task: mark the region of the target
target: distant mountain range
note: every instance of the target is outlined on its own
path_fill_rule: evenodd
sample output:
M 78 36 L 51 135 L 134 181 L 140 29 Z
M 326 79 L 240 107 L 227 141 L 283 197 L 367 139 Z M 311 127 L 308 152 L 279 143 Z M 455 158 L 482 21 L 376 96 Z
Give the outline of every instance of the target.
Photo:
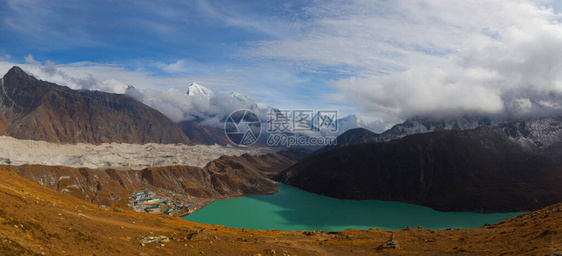
M 428 118 L 418 118 L 407 119 L 404 123 L 395 125 L 390 129 L 382 133 L 378 134 L 365 129 L 350 129 L 338 136 L 336 145 L 329 145 L 320 149 L 314 153 L 319 153 L 341 147 L 358 144 L 392 141 L 409 135 L 444 130 L 465 130 L 474 129 L 480 127 L 488 127 L 506 135 L 512 140 L 529 150 L 547 150 L 551 147 L 557 147 L 562 141 L 562 117 L 558 118 L 544 118 L 532 120 L 520 121 L 502 121 L 484 117 L 465 117 L 454 119 L 445 119 L 441 120 Z
M 187 94 L 192 97 L 196 97 L 202 100 L 208 101 L 210 106 L 228 105 L 232 111 L 240 109 L 245 109 L 250 110 L 257 114 L 262 120 L 264 123 L 269 119 L 268 112 L 273 111 L 278 112 L 279 115 L 288 114 L 279 110 L 278 108 L 271 107 L 264 109 L 260 109 L 254 100 L 243 94 L 235 92 L 216 92 L 206 87 L 193 82 L 187 90 Z M 337 131 L 325 131 L 320 129 L 320 134 L 327 136 L 337 136 L 350 129 L 359 128 L 364 128 L 373 131 L 380 131 L 384 130 L 384 126 L 382 122 L 378 121 L 371 122 L 367 122 L 354 115 L 349 115 L 342 117 L 338 117 L 334 120 L 329 120 L 329 122 L 336 122 Z M 320 118 L 318 113 L 314 113 L 314 115 L 309 122 L 309 125 L 318 127 L 318 121 Z M 199 117 L 198 120 L 202 121 L 210 117 L 216 117 L 214 112 L 213 114 L 205 117 Z M 217 116 L 220 120 L 224 119 L 230 112 Z M 291 113 L 287 113 L 290 115 L 285 118 L 291 119 Z M 284 109 L 290 111 L 293 109 Z M 308 134 L 311 135 L 319 135 L 317 134 Z
M 39 80 L 29 75 L 18 67 L 13 67 L 0 81 L 0 135 L 7 135 L 19 139 L 40 140 L 52 142 L 73 143 L 91 143 L 96 144 L 110 142 L 143 144 L 147 143 L 226 144 L 225 140 L 220 137 L 219 132 L 186 121 L 178 125 L 158 111 L 149 107 L 137 100 L 126 95 L 84 90 L 73 90 L 66 87 Z
M 126 95 L 84 90 L 73 90 L 66 87 L 39 80 L 27 74 L 18 67 L 14 67 L 1 79 L 0 104 L 0 135 L 6 135 L 21 139 L 43 140 L 53 142 L 74 143 L 83 142 L 96 144 L 106 142 L 147 143 L 228 144 L 221 125 L 210 126 L 205 121 L 207 117 L 194 120 L 175 123 L 166 116 L 135 99 Z M 337 145 L 330 145 L 320 149 L 317 153 L 348 145 L 389 141 L 413 134 L 444 130 L 463 130 L 481 127 L 490 127 L 505 134 L 512 140 L 529 149 L 547 151 L 562 151 L 562 131 L 562 118 L 546 118 L 535 120 L 509 122 L 479 117 L 464 117 L 456 119 L 440 120 L 420 117 L 407 120 L 380 134 L 368 131 L 380 130 L 383 124 L 375 122 L 367 123 L 353 114 L 336 120 L 339 129 Z M 267 120 L 267 110 L 259 109 L 257 104 L 247 96 L 236 92 L 215 92 L 194 82 L 185 93 L 202 101 L 209 101 L 210 105 L 227 106 L 233 109 L 249 109 L 255 111 L 263 120 Z M 211 114 L 220 122 L 231 112 Z M 267 134 L 260 138 L 259 145 L 266 145 Z

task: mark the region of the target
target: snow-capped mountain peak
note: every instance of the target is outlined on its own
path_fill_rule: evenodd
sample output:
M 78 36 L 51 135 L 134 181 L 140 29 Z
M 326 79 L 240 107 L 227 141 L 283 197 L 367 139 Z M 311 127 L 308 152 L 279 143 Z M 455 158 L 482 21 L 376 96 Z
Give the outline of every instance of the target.
M 236 99 L 242 102 L 249 102 L 253 103 L 253 99 L 252 101 L 248 96 L 241 94 L 237 92 L 231 92 L 227 95 L 229 95 L 229 97 Z
M 361 119 L 354 114 L 353 114 L 341 118 L 337 120 L 338 124 L 338 129 L 340 130 L 340 134 L 350 129 L 359 128 L 364 128 L 369 130 L 373 132 L 381 132 L 385 130 L 385 125 L 380 121 L 367 122 Z
M 251 110 L 257 110 L 258 108 L 257 104 L 251 99 L 246 95 L 236 92 L 231 92 L 228 94 L 229 102 L 234 106 L 236 106 L 245 107 Z
M 221 126 L 220 121 L 226 118 L 230 114 L 237 110 L 244 109 L 251 110 L 258 114 L 260 110 L 255 102 L 247 96 L 243 94 L 235 92 L 214 91 L 206 87 L 196 83 L 192 83 L 189 87 L 186 94 L 189 100 L 194 100 L 193 114 L 191 114 L 191 119 L 210 126 Z
M 381 132 L 385 129 L 385 125 L 380 121 L 366 122 L 358 117 L 354 114 L 348 115 L 340 118 L 339 119 L 337 115 L 316 113 L 313 117 L 312 124 L 319 127 L 320 133 L 326 136 L 340 135 L 341 134 L 348 130 L 358 128 L 364 128 L 373 132 Z M 325 129 L 319 122 L 325 123 L 326 122 L 330 124 L 335 123 L 335 125 Z M 336 131 L 332 130 L 336 127 Z
M 214 92 L 210 89 L 198 84 L 194 82 L 189 87 L 187 91 L 187 94 L 190 96 L 195 96 L 197 95 L 202 96 L 208 98 L 212 97 L 214 94 Z

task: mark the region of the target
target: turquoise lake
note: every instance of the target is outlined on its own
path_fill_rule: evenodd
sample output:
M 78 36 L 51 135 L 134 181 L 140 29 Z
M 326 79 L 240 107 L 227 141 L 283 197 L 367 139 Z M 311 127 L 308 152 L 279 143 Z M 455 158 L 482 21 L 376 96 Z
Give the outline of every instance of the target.
M 203 223 L 224 225 L 228 227 L 245 228 L 264 230 L 268 229 L 289 230 L 315 230 L 338 231 L 350 228 L 359 229 L 367 229 L 372 228 L 388 230 L 398 230 L 408 227 L 412 228 L 421 227 L 428 229 L 467 228 L 479 227 L 487 223 L 493 224 L 508 218 L 518 216 L 520 213 L 504 213 L 484 214 L 468 212 L 439 212 L 427 207 L 395 202 L 373 201 L 355 201 L 339 200 L 310 193 L 285 185 L 279 184 L 279 193 L 272 195 L 252 196 L 216 201 L 196 212 L 186 217 L 187 220 Z

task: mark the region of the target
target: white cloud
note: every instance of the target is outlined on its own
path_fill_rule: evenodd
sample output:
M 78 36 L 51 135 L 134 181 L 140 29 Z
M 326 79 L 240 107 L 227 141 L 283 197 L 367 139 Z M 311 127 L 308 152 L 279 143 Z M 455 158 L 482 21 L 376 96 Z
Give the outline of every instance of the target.
M 11 59 L 11 55 L 7 54 L 3 55 L 5 56 L 0 56 L 0 62 L 3 61 L 9 61 Z
M 216 92 L 212 98 L 192 97 L 186 94 L 189 78 L 182 77 L 176 78 L 164 77 L 156 77 L 144 72 L 134 71 L 129 71 L 117 66 L 91 63 L 77 63 L 58 67 L 52 61 L 47 61 L 43 64 L 35 59 L 30 53 L 25 59 L 29 64 L 18 65 L 32 75 L 39 79 L 49 81 L 75 89 L 97 90 L 112 93 L 126 94 L 161 112 L 176 122 L 187 120 L 197 120 L 207 125 L 214 126 L 220 126 L 220 120 L 227 116 L 234 111 L 240 109 L 253 109 L 258 111 L 257 105 L 251 100 L 244 101 L 234 97 L 230 97 L 228 93 L 222 92 Z M 0 73 L 6 73 L 15 63 L 0 61 Z M 135 87 L 127 89 L 133 83 Z M 182 84 L 186 86 L 172 86 Z
M 75 88 L 84 88 L 124 93 L 127 85 L 133 85 L 156 106 L 175 120 L 188 118 L 185 113 L 210 113 L 212 106 L 185 102 L 181 97 L 191 82 L 198 82 L 218 91 L 236 91 L 246 94 L 260 102 L 283 108 L 322 108 L 329 106 L 370 115 L 366 119 L 398 122 L 411 116 L 425 114 L 452 115 L 468 113 L 520 115 L 529 116 L 555 113 L 562 104 L 562 52 L 558 49 L 562 42 L 561 15 L 543 6 L 556 5 L 548 1 L 514 0 L 484 0 L 464 1 L 408 0 L 386 1 L 317 0 L 285 7 L 253 8 L 227 1 L 223 4 L 213 4 L 202 1 L 186 5 L 196 14 L 184 16 L 186 6 L 180 1 L 155 10 L 154 19 L 143 20 L 154 25 L 146 28 L 175 41 L 201 40 L 206 45 L 208 37 L 195 31 L 192 39 L 183 27 L 204 24 L 204 28 L 247 32 L 255 37 L 241 33 L 240 44 L 245 47 L 231 56 L 211 56 L 213 60 L 198 58 L 199 62 L 179 53 L 170 59 L 138 64 L 139 70 L 128 70 L 119 65 L 92 63 L 78 63 L 58 65 L 48 61 L 42 64 L 28 54 L 26 68 L 40 78 Z M 66 26 L 54 26 L 63 22 L 40 7 L 27 11 L 34 2 L 9 1 L 15 14 L 4 19 L 5 25 L 33 38 L 60 38 L 59 34 L 68 32 L 80 40 L 64 46 L 98 44 L 107 36 L 96 36 L 95 23 L 89 22 Z M 129 18 L 117 20 L 123 31 L 140 25 Z M 153 3 L 142 3 L 142 10 L 152 10 Z M 0 59 L 0 71 L 5 66 L 1 63 L 11 61 L 6 56 Z M 217 41 L 210 40 L 209 49 L 217 45 Z M 80 36 L 82 32 L 91 32 L 90 36 Z M 251 43 L 254 38 L 268 39 Z M 232 43 L 220 41 L 221 47 Z M 357 104 L 356 110 L 349 109 L 353 104 Z
M 383 77 L 352 78 L 335 81 L 334 86 L 348 98 L 353 97 L 353 101 L 359 104 L 363 111 L 369 114 L 377 116 L 388 122 L 399 122 L 405 118 L 417 115 L 429 115 L 437 113 L 448 116 L 464 113 L 480 114 L 485 113 L 499 113 L 504 110 L 502 100 L 495 89 L 480 85 L 476 80 L 461 73 L 451 74 L 437 68 L 422 67 L 411 69 L 407 71 Z
M 257 104 L 243 95 L 236 97 L 236 94 L 221 92 L 215 92 L 209 97 L 198 95 L 190 96 L 185 91 L 181 91 L 177 89 L 170 89 L 163 91 L 153 90 L 151 89 L 139 90 L 131 88 L 126 91 L 126 94 L 139 100 L 149 106 L 158 110 L 167 116 L 175 122 L 187 120 L 196 120 L 204 125 L 218 127 L 222 125 L 221 121 L 234 111 L 241 109 L 249 109 L 256 112 L 263 117 L 266 113 L 264 109 L 259 109 Z
M 18 65 L 22 67 L 27 72 L 39 79 L 63 85 L 73 89 L 79 89 L 96 90 L 114 93 L 124 93 L 127 85 L 114 79 L 99 80 L 91 73 L 85 70 L 78 72 L 72 69 L 60 68 L 53 62 L 48 60 L 43 64 L 34 58 L 32 54 L 28 54 L 25 59 L 28 64 L 21 65 L 8 62 L 0 62 L 0 63 L 4 64 L 0 66 L 0 72 L 4 73 L 13 66 Z
M 397 122 L 416 115 L 505 114 L 512 116 L 548 115 L 554 113 L 552 106 L 560 106 L 562 88 L 562 51 L 557 50 L 562 44 L 562 32 L 561 17 L 550 8 L 542 7 L 542 3 L 524 0 L 472 1 L 408 1 L 332 1 L 318 3 L 308 9 L 309 19 L 298 21 L 302 32 L 286 39 L 262 41 L 244 51 L 257 58 L 282 60 L 286 63 L 305 63 L 303 70 L 329 69 L 350 76 L 330 82 L 347 101 L 355 102 L 362 112 L 389 122 Z
M 187 66 L 185 60 L 177 60 L 177 61 L 173 63 L 167 64 L 158 63 L 157 66 L 164 71 L 168 73 L 182 73 L 187 72 L 189 71 Z
M 25 61 L 30 64 L 33 65 L 41 65 L 41 63 L 40 62 L 35 60 L 33 56 L 30 53 L 29 55 L 25 57 Z

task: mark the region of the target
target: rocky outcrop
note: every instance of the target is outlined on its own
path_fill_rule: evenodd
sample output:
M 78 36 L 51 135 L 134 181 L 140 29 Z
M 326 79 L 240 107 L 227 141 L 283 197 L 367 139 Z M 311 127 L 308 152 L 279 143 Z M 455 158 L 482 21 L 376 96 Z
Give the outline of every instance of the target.
M 388 240 L 383 243 L 376 248 L 378 250 L 393 249 L 397 249 L 399 250 L 401 248 L 398 242 L 394 240 L 394 238 L 395 236 L 393 232 Z
M 560 173 L 562 166 L 555 164 L 546 157 L 529 153 L 505 135 L 489 128 L 479 128 L 474 130 L 458 131 L 443 131 L 412 135 L 401 139 L 383 143 L 372 143 L 348 146 L 321 153 L 304 159 L 273 178 L 278 181 L 311 192 L 341 199 L 368 200 L 373 199 L 405 202 L 424 205 L 445 211 L 466 211 L 493 212 L 534 210 L 562 200 L 562 177 Z
M 18 67 L 14 67 L 0 80 L 0 135 L 7 135 L 20 139 L 40 140 L 52 142 L 73 143 L 80 142 L 98 144 L 106 142 L 134 143 L 138 144 L 151 143 L 191 143 L 181 130 L 168 118 L 161 113 L 128 96 L 95 91 L 79 91 L 47 82 L 39 80 L 27 74 Z

